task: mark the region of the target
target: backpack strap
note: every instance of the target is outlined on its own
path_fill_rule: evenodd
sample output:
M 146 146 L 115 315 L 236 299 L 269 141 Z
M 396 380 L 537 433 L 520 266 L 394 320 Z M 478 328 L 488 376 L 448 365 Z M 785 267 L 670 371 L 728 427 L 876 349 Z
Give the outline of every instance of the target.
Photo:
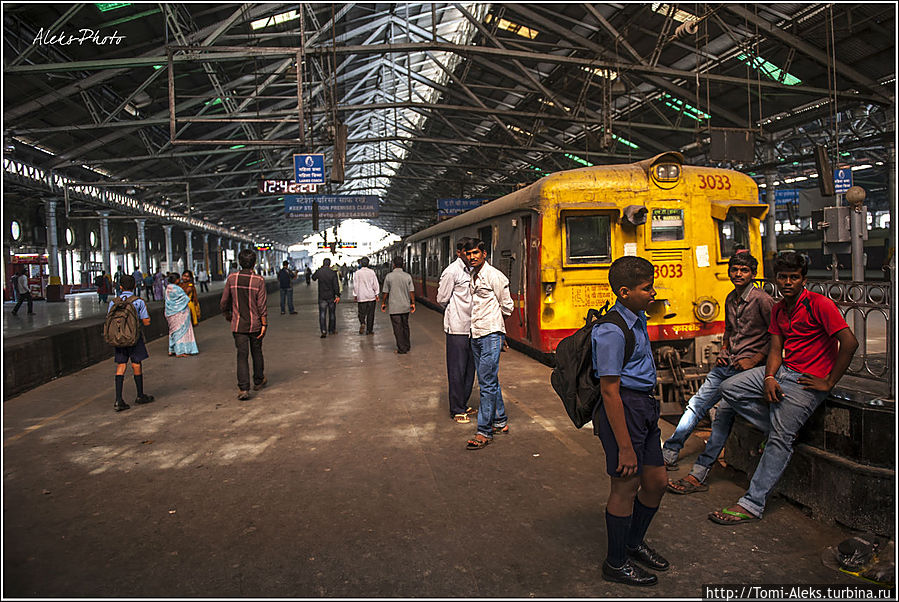
M 603 314 L 597 323 L 608 323 L 613 324 L 620 328 L 625 337 L 625 346 L 622 367 L 631 359 L 636 345 L 636 338 L 631 328 L 627 324 L 622 315 L 617 311 L 610 310 Z

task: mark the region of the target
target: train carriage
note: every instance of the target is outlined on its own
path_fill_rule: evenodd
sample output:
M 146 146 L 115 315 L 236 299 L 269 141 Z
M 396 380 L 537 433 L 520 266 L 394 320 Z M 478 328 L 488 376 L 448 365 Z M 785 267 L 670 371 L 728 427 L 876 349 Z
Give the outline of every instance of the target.
M 456 240 L 467 235 L 486 241 L 489 261 L 508 276 L 515 309 L 505 321 L 508 339 L 542 355 L 551 354 L 559 341 L 583 325 L 587 309 L 615 302 L 608 280 L 608 270 L 615 257 L 638 254 L 654 263 L 657 297 L 648 313 L 648 327 L 659 368 L 663 411 L 678 412 L 684 399 L 695 389 L 718 348 L 724 328 L 723 303 L 731 288 L 726 263 L 739 244 L 761 259 L 760 222 L 768 207 L 759 203 L 757 186 L 750 177 L 731 170 L 684 165 L 680 153 L 670 152 L 633 164 L 596 166 L 555 173 L 512 193 L 405 238 L 401 246 L 418 297 L 434 304 L 440 273 L 454 259 Z

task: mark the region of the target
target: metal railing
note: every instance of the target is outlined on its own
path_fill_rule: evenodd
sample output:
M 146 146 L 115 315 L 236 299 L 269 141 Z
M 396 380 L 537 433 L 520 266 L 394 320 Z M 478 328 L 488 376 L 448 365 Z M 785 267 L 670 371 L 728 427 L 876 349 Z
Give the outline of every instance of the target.
M 847 371 L 849 375 L 885 382 L 892 386 L 893 374 L 891 370 L 895 353 L 893 336 L 891 302 L 892 285 L 888 282 L 871 282 L 820 280 L 809 280 L 806 284 L 806 290 L 821 294 L 834 301 L 860 344 Z M 781 299 L 782 295 L 773 281 L 758 281 L 759 286 L 777 300 Z

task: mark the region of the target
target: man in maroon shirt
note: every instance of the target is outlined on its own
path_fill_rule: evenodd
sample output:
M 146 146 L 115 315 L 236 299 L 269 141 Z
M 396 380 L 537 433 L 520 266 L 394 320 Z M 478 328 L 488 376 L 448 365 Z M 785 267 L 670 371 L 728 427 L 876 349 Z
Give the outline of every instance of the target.
M 770 326 L 771 342 L 766 365 L 751 369 L 728 380 L 721 388 L 722 400 L 712 427 L 713 433 L 729 433 L 735 416 L 739 414 L 767 434 L 767 442 L 747 492 L 735 505 L 709 514 L 709 519 L 720 524 L 736 524 L 760 519 L 768 497 L 784 471 L 791 457 L 796 434 L 845 372 L 858 346 L 857 341 L 834 302 L 821 295 L 805 289 L 807 266 L 804 257 L 794 252 L 786 252 L 777 257 L 774 264 L 775 280 L 784 297 L 772 309 Z
M 242 249 L 238 256 L 240 271 L 231 273 L 226 281 L 220 304 L 221 310 L 226 319 L 231 322 L 231 328 L 237 350 L 237 375 L 239 391 L 238 399 L 243 400 L 249 399 L 250 380 L 248 355 L 252 354 L 254 389 L 258 391 L 268 383 L 264 375 L 264 360 L 262 350 L 262 340 L 267 330 L 267 294 L 263 277 L 254 273 L 253 268 L 256 262 L 256 253 L 250 249 Z

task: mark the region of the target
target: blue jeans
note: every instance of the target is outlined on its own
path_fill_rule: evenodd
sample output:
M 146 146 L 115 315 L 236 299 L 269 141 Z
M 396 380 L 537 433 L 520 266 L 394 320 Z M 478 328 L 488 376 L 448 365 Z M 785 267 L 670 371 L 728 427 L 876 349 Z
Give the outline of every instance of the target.
M 477 338 L 471 338 L 471 347 L 477 374 L 480 393 L 480 403 L 478 412 L 477 431 L 488 439 L 492 438 L 494 428 L 503 428 L 507 422 L 500 384 L 498 380 L 498 368 L 500 355 L 504 338 L 502 332 L 496 332 Z
M 720 399 L 719 389 L 725 380 L 741 372 L 732 366 L 716 366 L 711 369 L 702 385 L 689 401 L 673 435 L 664 443 L 662 452 L 665 462 L 671 464 L 676 462 L 680 451 L 698 423 L 705 415 Z
M 829 392 L 807 390 L 797 381 L 801 374 L 784 366 L 780 367 L 775 376 L 784 396 L 779 402 L 768 404 L 764 399 L 764 381 L 765 367 L 761 366 L 747 371 L 730 379 L 721 390 L 722 399 L 712 429 L 712 435 L 706 448 L 704 461 L 711 457 L 708 467 L 714 462 L 731 429 L 734 418 L 738 414 L 765 433 L 768 438 L 764 451 L 750 482 L 749 490 L 737 503 L 758 517 L 762 516 L 767 499 L 788 464 L 793 452 L 793 443 L 798 432 L 821 402 L 826 398 Z M 716 431 L 721 444 L 717 450 L 710 450 Z
M 281 313 L 285 313 L 285 300 L 290 312 L 292 313 L 295 311 L 293 301 L 293 289 L 291 288 L 286 289 L 282 288 L 280 290 L 280 307 Z
M 329 333 L 333 334 L 337 332 L 336 327 L 336 305 L 335 300 L 319 300 L 319 315 L 320 329 L 322 333 Z

